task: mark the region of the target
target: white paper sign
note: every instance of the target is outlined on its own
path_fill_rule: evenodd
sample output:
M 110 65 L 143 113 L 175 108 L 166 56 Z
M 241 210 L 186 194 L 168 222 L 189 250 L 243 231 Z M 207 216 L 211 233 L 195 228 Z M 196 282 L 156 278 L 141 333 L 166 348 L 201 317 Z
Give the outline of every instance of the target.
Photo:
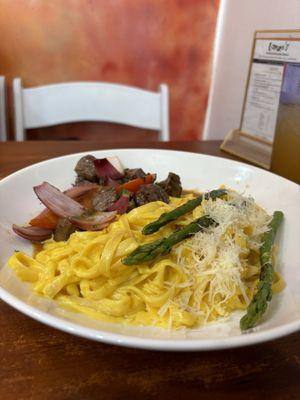
M 279 101 L 284 67 L 281 65 L 277 65 L 261 63 L 253 63 L 251 73 L 246 101 L 246 105 L 241 130 L 246 133 L 271 141 L 274 135 L 276 124 Z
M 279 102 L 284 70 L 284 66 L 288 63 L 300 63 L 300 40 L 257 39 L 255 45 L 254 53 L 244 111 L 241 126 L 241 131 L 273 143 L 273 141 L 276 125 Z

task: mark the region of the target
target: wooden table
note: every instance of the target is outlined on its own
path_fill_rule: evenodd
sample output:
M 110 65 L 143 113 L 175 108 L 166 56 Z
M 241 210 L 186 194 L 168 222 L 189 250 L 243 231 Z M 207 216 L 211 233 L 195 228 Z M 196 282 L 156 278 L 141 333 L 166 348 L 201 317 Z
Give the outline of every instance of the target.
M 216 352 L 168 353 L 128 349 L 90 341 L 69 335 L 41 324 L 23 315 L 0 301 L 0 400 L 23 399 L 139 399 L 222 399 L 227 400 L 244 399 L 300 399 L 300 334 L 298 333 L 267 343 L 249 347 Z M 59 155 L 82 151 L 116 147 L 145 147 L 178 149 L 223 156 L 219 149 L 219 142 L 203 142 L 139 143 L 134 145 L 116 144 L 102 144 L 98 142 L 71 142 L 50 142 L 0 143 L 0 178 L 30 164 Z

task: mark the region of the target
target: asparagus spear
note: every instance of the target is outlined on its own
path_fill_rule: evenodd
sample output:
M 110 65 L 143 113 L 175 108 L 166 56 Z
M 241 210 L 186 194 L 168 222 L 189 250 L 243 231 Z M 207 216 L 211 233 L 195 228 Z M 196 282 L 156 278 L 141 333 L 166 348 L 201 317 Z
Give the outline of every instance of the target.
M 170 251 L 172 247 L 176 244 L 189 237 L 196 233 L 204 230 L 210 226 L 218 226 L 217 222 L 212 219 L 209 216 L 205 215 L 182 228 L 165 238 L 154 241 L 140 246 L 129 255 L 121 262 L 126 265 L 134 265 L 142 263 L 148 261 L 152 260 L 158 256 L 162 255 Z
M 283 219 L 283 213 L 280 211 L 275 211 L 272 219 L 269 225 L 269 230 L 265 233 L 260 250 L 261 273 L 257 291 L 247 309 L 247 313 L 240 319 L 240 327 L 242 331 L 249 329 L 255 326 L 266 310 L 268 303 L 272 297 L 272 284 L 274 276 L 274 272 L 272 264 L 272 249 L 277 231 Z
M 219 197 L 221 197 L 228 192 L 224 189 L 217 189 L 195 198 L 167 213 L 162 214 L 157 220 L 145 226 L 142 231 L 144 235 L 152 234 L 157 231 L 162 227 L 171 222 L 175 220 L 179 217 L 193 210 L 202 203 L 203 198 L 207 199 L 211 198 L 214 200 Z

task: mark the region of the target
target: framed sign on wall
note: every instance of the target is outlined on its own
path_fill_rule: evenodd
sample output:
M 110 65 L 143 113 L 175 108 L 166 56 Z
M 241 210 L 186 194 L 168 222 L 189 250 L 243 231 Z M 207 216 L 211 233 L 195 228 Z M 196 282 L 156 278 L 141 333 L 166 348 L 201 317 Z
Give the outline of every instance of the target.
M 245 92 L 240 125 L 237 129 L 230 131 L 225 138 L 221 146 L 221 149 L 250 161 L 265 168 L 269 169 L 271 163 L 272 147 L 276 130 L 278 110 L 282 93 L 282 89 L 285 76 L 291 65 L 300 65 L 300 30 L 282 30 L 278 31 L 256 31 L 254 35 L 251 57 L 246 88 Z

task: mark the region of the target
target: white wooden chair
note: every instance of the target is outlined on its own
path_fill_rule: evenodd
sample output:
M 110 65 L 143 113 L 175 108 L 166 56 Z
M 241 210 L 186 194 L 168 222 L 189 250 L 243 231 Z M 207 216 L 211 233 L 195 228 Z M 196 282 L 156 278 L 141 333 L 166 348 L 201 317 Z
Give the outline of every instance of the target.
M 101 121 L 117 123 L 159 131 L 159 139 L 163 141 L 169 141 L 168 87 L 164 84 L 160 85 L 158 92 L 152 92 L 129 86 L 98 82 L 75 82 L 54 84 L 29 88 L 23 88 L 21 78 L 15 78 L 13 82 L 15 125 L 15 137 L 17 141 L 26 140 L 26 128 L 38 128 L 71 122 L 88 121 Z
M 6 115 L 6 100 L 5 81 L 5 77 L 1 76 L 0 77 L 0 141 L 6 141 L 7 139 L 7 134 Z

